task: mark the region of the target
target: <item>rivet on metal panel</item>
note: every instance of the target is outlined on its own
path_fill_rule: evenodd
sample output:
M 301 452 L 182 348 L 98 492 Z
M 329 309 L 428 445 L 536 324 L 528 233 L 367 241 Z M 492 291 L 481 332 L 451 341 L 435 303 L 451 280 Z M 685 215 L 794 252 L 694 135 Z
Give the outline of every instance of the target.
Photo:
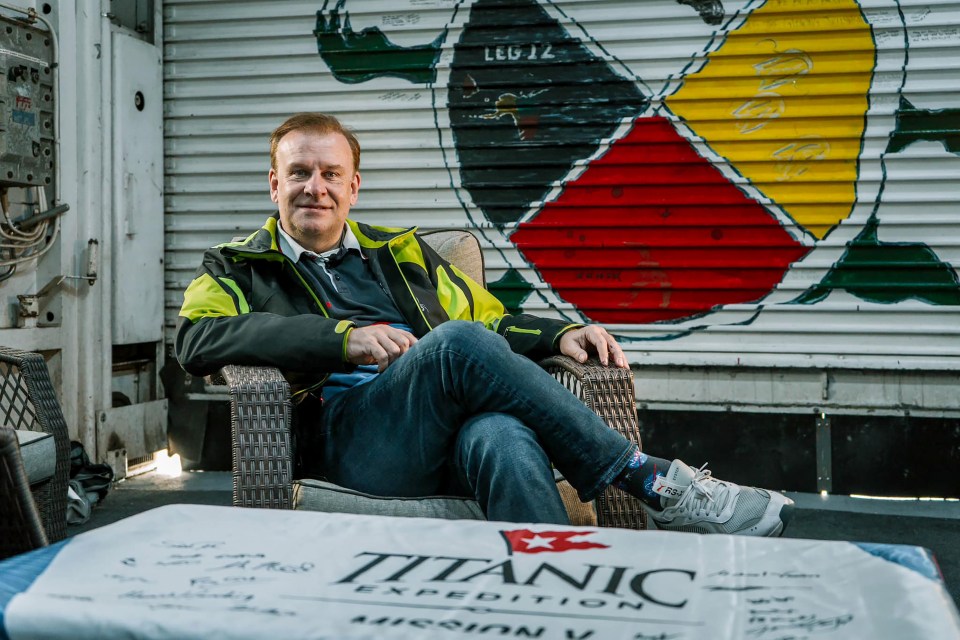
M 817 481 L 817 492 L 832 492 L 832 453 L 831 430 L 831 418 L 821 411 L 817 416 L 815 423 L 816 433 Z
M 117 449 L 107 451 L 106 462 L 113 469 L 114 475 L 114 481 L 118 481 L 126 478 L 128 474 L 128 462 L 126 449 Z

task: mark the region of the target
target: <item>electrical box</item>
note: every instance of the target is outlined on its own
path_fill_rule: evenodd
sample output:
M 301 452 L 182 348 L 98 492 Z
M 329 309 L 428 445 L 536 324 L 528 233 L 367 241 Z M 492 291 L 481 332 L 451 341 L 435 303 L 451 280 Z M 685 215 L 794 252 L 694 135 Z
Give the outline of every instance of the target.
M 51 64 L 53 57 L 53 44 L 49 33 L 16 20 L 0 16 L 0 186 L 52 186 L 54 179 L 54 91 Z

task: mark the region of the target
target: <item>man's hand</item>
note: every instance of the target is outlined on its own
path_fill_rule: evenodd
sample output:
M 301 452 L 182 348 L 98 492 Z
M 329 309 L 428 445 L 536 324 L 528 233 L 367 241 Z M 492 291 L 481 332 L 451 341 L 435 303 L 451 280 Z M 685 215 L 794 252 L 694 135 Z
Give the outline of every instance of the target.
M 589 325 L 563 333 L 559 343 L 560 352 L 582 363 L 586 361 L 590 351 L 595 351 L 601 363 L 605 366 L 612 364 L 620 368 L 628 368 L 627 361 L 619 344 L 605 329 L 597 325 Z
M 411 346 L 417 342 L 417 338 L 409 332 L 386 325 L 378 324 L 353 329 L 348 336 L 346 353 L 347 361 L 353 364 L 378 364 L 378 369 L 381 373 L 394 361 L 406 352 Z

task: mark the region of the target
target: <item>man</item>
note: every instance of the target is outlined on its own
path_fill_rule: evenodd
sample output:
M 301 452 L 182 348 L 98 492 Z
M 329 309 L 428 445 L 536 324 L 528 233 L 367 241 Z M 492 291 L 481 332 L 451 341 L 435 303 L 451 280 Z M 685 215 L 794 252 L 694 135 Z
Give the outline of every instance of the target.
M 198 275 L 186 290 L 176 342 L 176 354 L 184 369 L 196 375 L 206 375 L 226 364 L 273 365 L 285 371 L 295 391 L 297 449 L 303 471 L 361 491 L 382 495 L 419 496 L 458 492 L 475 497 L 489 519 L 520 522 L 568 523 L 554 480 L 552 462 L 587 502 L 613 483 L 642 500 L 657 528 L 756 535 L 780 535 L 793 503 L 779 494 L 713 479 L 708 471 L 642 453 L 533 362 L 557 351 L 584 362 L 592 352 L 604 366 L 628 367 L 619 344 L 605 329 L 525 315 L 508 315 L 496 298 L 434 252 L 410 229 L 372 227 L 347 218 L 360 193 L 360 146 L 355 136 L 330 115 L 306 113 L 290 117 L 271 136 L 270 194 L 279 211 L 246 240 L 214 247 L 205 253 Z

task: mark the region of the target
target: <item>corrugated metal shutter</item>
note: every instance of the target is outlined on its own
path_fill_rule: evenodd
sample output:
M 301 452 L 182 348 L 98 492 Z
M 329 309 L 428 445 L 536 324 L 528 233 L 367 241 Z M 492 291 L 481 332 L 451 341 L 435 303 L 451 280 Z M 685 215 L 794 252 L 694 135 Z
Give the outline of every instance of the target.
M 363 146 L 361 198 L 353 217 L 376 224 L 472 228 L 483 237 L 491 287 L 509 304 L 527 311 L 603 322 L 623 339 L 634 364 L 816 367 L 960 370 L 960 217 L 960 25 L 960 4 L 840 0 L 650 0 L 645 2 L 520 0 L 382 0 L 238 2 L 166 0 L 164 6 L 166 127 L 167 323 L 171 325 L 203 248 L 256 228 L 273 208 L 267 196 L 267 133 L 297 110 L 331 111 L 357 130 Z

